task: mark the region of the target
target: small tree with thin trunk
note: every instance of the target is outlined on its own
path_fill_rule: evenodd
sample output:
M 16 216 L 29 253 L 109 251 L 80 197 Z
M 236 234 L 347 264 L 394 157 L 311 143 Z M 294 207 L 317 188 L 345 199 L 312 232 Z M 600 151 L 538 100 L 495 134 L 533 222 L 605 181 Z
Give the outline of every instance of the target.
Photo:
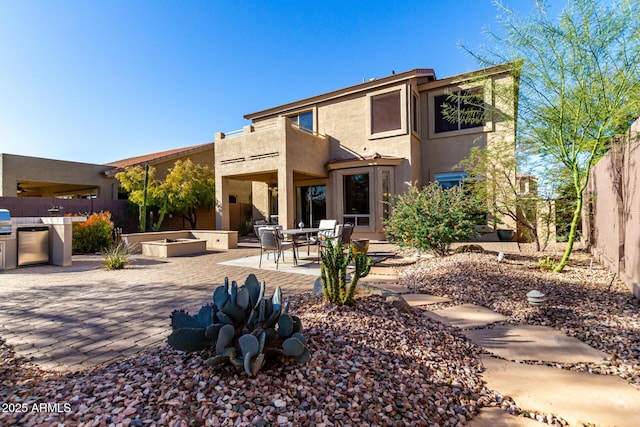
M 166 195 L 161 182 L 155 179 L 155 167 L 146 165 L 142 166 L 127 167 L 123 172 L 118 172 L 115 176 L 119 181 L 121 186 L 128 194 L 128 201 L 138 206 L 140 223 L 140 232 L 147 232 L 146 219 L 147 207 L 152 206 L 158 207 L 160 212 L 160 218 L 151 228 L 156 232 L 159 228 L 166 211 Z
M 570 177 L 575 201 L 566 251 L 554 271 L 562 271 L 571 254 L 583 205 L 583 197 L 591 168 L 608 149 L 612 137 L 627 129 L 640 110 L 640 0 L 614 0 L 608 7 L 595 0 L 570 0 L 557 18 L 550 17 L 547 3 L 537 0 L 534 15 L 522 20 L 500 2 L 495 2 L 500 14 L 501 32 L 486 31 L 492 44 L 477 52 L 462 46 L 484 66 L 491 66 L 524 58 L 517 72 L 520 77 L 517 121 L 518 125 L 517 142 L 553 166 L 561 165 Z
M 551 219 L 549 206 L 550 200 L 546 200 L 547 206 L 543 207 L 543 199 L 538 196 L 536 188 L 530 188 L 527 194 L 523 194 L 520 184 L 526 177 L 512 173 L 516 168 L 517 159 L 511 151 L 502 150 L 500 145 L 489 147 L 472 147 L 469 157 L 458 164 L 455 168 L 460 168 L 468 172 L 469 178 L 465 183 L 474 189 L 476 196 L 484 201 L 488 210 L 488 221 L 494 230 L 498 227 L 501 218 L 509 218 L 535 242 L 537 251 L 543 250 L 547 246 Z M 547 237 L 541 242 L 541 235 Z

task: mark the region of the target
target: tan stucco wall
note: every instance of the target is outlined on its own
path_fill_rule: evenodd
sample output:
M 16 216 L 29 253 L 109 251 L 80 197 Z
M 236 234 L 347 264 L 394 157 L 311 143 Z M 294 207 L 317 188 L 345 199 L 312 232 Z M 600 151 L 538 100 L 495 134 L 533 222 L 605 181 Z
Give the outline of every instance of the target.
M 73 195 L 76 188 L 78 193 L 84 193 L 87 189 L 94 187 L 98 189 L 97 197 L 112 200 L 117 199 L 118 184 L 117 180 L 105 177 L 103 172 L 111 168 L 103 165 L 99 165 L 6 154 L 0 154 L 0 196 L 9 197 L 17 196 L 17 183 L 22 182 L 29 182 L 31 191 L 21 194 L 31 197 L 53 197 L 61 195 L 60 192 Z
M 222 134 L 216 134 L 216 198 L 218 209 L 217 222 L 222 229 L 228 229 L 230 225 L 228 197 L 232 189 L 232 181 L 253 180 L 278 186 L 278 196 L 280 200 L 279 222 L 287 227 L 293 227 L 295 220 L 294 210 L 295 189 L 293 182 L 294 174 L 316 177 L 326 177 L 327 173 L 324 166 L 328 159 L 329 150 L 327 140 L 323 137 L 311 134 L 292 127 L 291 122 L 283 117 L 271 123 L 275 126 L 265 129 L 246 127 L 242 135 L 227 138 Z M 268 196 L 266 192 L 266 185 L 252 188 L 253 197 L 259 204 L 258 209 L 268 213 Z M 261 190 L 263 194 L 257 194 L 254 190 Z
M 424 185 L 434 178 L 435 173 L 451 171 L 459 162 L 467 157 L 472 146 L 487 144 L 496 138 L 497 130 L 501 130 L 499 139 L 512 144 L 514 140 L 514 127 L 490 121 L 482 130 L 469 130 L 437 136 L 428 133 L 433 121 L 429 98 L 448 87 L 459 87 L 459 79 L 442 80 L 426 83 L 409 78 L 401 81 L 364 85 L 362 91 L 346 91 L 344 95 L 324 99 L 317 97 L 308 105 L 291 104 L 280 109 L 273 109 L 261 116 L 253 114 L 253 123 L 239 135 L 226 138 L 224 134 L 216 134 L 216 171 L 217 199 L 220 204 L 218 218 L 223 229 L 228 210 L 222 202 L 227 199 L 229 185 L 225 177 L 249 179 L 278 185 L 279 205 L 279 222 L 286 227 L 295 227 L 295 187 L 303 185 L 311 178 L 324 179 L 327 185 L 327 216 L 341 220 L 343 194 L 342 175 L 364 171 L 371 174 L 371 220 L 369 229 L 355 229 L 355 235 L 364 234 L 373 238 L 383 238 L 381 215 L 381 203 L 382 197 L 379 172 L 384 168 L 392 169 L 392 190 L 396 194 L 406 191 L 406 181 Z M 371 96 L 400 90 L 401 106 L 401 128 L 376 135 L 371 135 Z M 284 118 L 312 110 L 314 114 L 314 128 L 320 137 L 293 128 Z M 254 184 L 252 197 L 256 205 L 254 216 L 268 213 L 268 198 L 265 185 L 258 186 Z M 419 131 L 413 132 L 411 102 L 414 95 L 419 98 Z M 491 84 L 513 84 L 513 79 L 502 80 L 497 76 L 486 81 L 485 100 L 492 100 Z M 372 160 L 376 152 L 380 157 L 398 159 L 393 164 Z M 357 164 L 335 162 L 344 159 L 364 159 Z M 513 99 L 500 108 L 513 110 Z M 325 168 L 330 162 L 332 170 L 329 174 Z
M 634 122 L 629 131 L 619 137 L 606 155 L 598 161 L 591 171 L 583 212 L 583 232 L 593 254 L 624 281 L 636 297 L 640 299 L 640 190 L 640 128 L 640 118 Z

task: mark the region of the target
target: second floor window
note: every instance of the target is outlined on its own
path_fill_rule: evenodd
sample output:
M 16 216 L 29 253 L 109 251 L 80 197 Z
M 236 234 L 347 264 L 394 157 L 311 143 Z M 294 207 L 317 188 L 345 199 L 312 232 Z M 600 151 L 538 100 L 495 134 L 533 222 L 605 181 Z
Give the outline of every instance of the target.
M 312 110 L 307 112 L 302 113 L 289 117 L 292 121 L 298 125 L 301 130 L 313 132 L 314 131 L 313 114 Z
M 371 134 L 375 134 L 388 131 L 397 130 L 402 128 L 401 106 L 401 94 L 400 90 L 390 92 L 377 95 L 371 97 Z
M 481 88 L 474 88 L 474 89 L 458 91 L 451 94 L 444 94 L 434 97 L 434 110 L 435 133 L 446 132 L 481 127 L 486 124 L 485 110 L 483 100 L 483 92 Z

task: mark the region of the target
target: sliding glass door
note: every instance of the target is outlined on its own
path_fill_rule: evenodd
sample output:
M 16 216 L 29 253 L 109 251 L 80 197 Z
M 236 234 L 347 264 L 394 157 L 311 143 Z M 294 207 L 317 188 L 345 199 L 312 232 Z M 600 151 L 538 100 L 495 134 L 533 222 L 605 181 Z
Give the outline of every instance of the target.
M 303 222 L 305 227 L 317 227 L 321 219 L 326 219 L 326 185 L 314 185 L 312 186 L 304 186 L 296 188 L 296 226 L 299 222 Z

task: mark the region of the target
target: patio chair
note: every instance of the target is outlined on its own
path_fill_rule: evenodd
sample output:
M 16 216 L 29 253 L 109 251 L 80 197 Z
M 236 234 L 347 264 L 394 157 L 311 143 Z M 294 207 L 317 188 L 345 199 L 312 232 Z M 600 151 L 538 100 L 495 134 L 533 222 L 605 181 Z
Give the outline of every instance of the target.
M 349 245 L 351 241 L 351 236 L 353 232 L 353 225 L 349 223 L 345 223 L 342 230 L 342 236 L 341 234 L 342 243 L 343 247 Z
M 258 231 L 260 227 L 263 227 L 267 225 L 267 222 L 264 220 L 255 220 L 253 225 L 254 231 L 255 236 L 259 239 L 259 233 Z
M 278 228 L 274 227 L 259 227 L 260 245 L 261 250 L 260 255 L 259 268 L 261 268 L 262 253 L 266 252 L 267 254 L 272 253 L 274 254 L 274 261 L 276 264 L 276 270 L 279 266 L 279 260 L 281 256 L 284 262 L 284 250 L 290 248 L 293 250 L 294 264 L 297 264 L 297 258 L 295 253 L 295 249 L 292 242 L 284 242 L 283 237 L 280 233 Z
M 318 258 L 322 250 L 328 248 L 328 242 L 332 242 L 331 243 L 333 247 L 340 246 L 341 248 L 343 244 L 342 237 L 344 226 L 343 224 L 336 225 L 334 230 L 319 231 L 319 238 L 317 242 L 317 246 Z
M 337 220 L 332 220 L 324 219 L 320 221 L 318 228 L 321 230 L 315 236 L 311 236 L 309 240 L 309 244 L 317 246 L 319 241 L 324 239 L 329 232 L 332 236 L 334 234 L 337 223 Z

